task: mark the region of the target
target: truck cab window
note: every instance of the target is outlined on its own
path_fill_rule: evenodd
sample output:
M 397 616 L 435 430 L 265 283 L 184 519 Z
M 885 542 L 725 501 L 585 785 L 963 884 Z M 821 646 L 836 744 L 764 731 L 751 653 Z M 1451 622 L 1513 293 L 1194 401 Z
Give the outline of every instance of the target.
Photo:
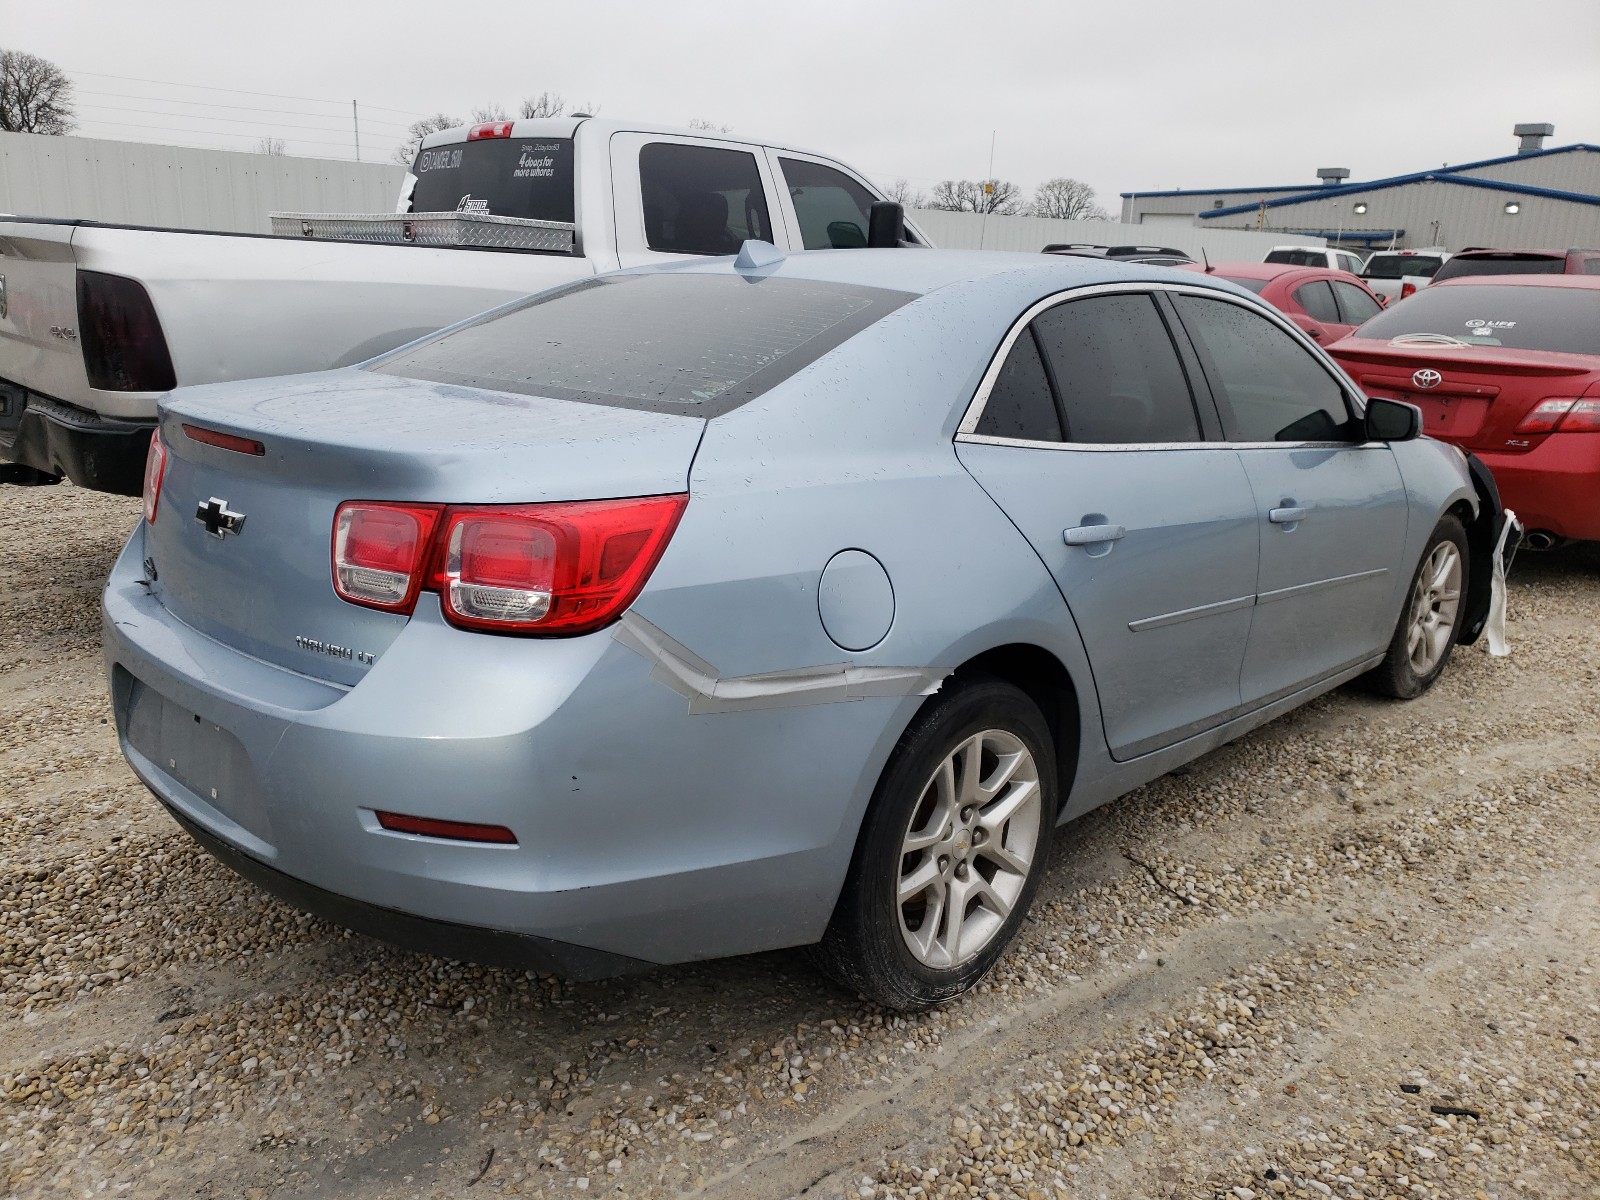
M 715 147 L 663 142 L 645 145 L 638 156 L 646 242 L 650 250 L 688 254 L 725 255 L 736 254 L 745 239 L 773 240 L 770 217 L 756 159 L 752 153 Z
M 858 182 L 841 172 L 814 162 L 784 157 L 779 161 L 801 230 L 805 249 L 860 248 L 867 245 L 871 205 L 877 198 Z

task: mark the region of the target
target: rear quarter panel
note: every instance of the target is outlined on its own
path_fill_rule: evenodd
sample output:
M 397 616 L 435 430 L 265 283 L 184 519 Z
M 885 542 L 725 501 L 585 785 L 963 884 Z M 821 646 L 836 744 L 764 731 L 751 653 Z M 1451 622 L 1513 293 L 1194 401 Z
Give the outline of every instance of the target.
M 956 425 L 1013 313 L 989 322 L 972 315 L 983 309 L 934 295 L 890 315 L 867 332 L 747 406 L 710 422 L 692 471 L 690 504 L 675 538 L 634 610 L 713 666 L 721 678 L 828 665 L 934 668 L 941 676 L 984 650 L 1011 643 L 1039 645 L 1057 658 L 1082 689 L 1090 681 L 1084 650 L 1054 582 L 1027 542 L 960 464 L 952 445 Z M 764 742 L 775 759 L 762 779 L 763 808 L 798 822 L 797 835 L 824 849 L 833 881 L 842 880 L 865 808 L 895 744 L 926 698 L 912 695 L 694 718 L 729 726 L 770 723 L 788 736 Z M 846 651 L 831 641 L 819 617 L 819 582 L 830 557 L 844 549 L 865 550 L 883 564 L 894 589 L 894 619 L 883 640 L 865 651 Z M 1090 719 L 1081 741 L 1105 749 L 1094 695 L 1083 691 L 1078 706 Z
M 5 303 L 0 318 L 0 377 L 49 395 L 83 394 L 88 387 L 79 341 L 50 330 L 77 330 L 76 271 L 72 242 L 76 227 L 65 223 L 0 221 L 0 275 L 4 280 Z

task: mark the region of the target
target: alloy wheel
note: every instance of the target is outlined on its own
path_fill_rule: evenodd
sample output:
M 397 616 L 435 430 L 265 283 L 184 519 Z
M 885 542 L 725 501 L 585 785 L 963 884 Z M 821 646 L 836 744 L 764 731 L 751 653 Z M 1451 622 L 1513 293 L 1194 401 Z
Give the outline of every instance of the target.
M 1456 544 L 1446 539 L 1438 543 L 1425 561 L 1416 581 L 1412 598 L 1407 648 L 1411 668 L 1418 677 L 1426 676 L 1437 666 L 1450 646 L 1456 622 L 1462 579 L 1462 559 Z
M 966 738 L 939 763 L 915 806 L 902 843 L 895 901 L 902 935 L 913 956 L 926 967 L 949 969 L 971 960 L 997 937 L 1025 887 L 1040 843 L 1042 804 L 1038 766 L 1023 740 L 1009 732 L 992 728 Z

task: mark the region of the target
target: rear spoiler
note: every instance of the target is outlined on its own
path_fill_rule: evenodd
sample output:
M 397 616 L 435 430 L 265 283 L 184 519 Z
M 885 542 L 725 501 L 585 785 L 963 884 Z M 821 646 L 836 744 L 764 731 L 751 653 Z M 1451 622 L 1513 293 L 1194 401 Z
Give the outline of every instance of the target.
M 468 212 L 349 214 L 329 214 L 276 212 L 269 214 L 274 235 L 375 244 L 459 247 L 571 254 L 576 250 L 576 224 Z

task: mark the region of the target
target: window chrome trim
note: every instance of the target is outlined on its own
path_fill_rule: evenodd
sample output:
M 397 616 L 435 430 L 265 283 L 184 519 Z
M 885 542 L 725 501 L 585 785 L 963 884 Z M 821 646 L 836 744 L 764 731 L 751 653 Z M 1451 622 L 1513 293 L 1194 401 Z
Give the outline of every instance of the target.
M 1291 321 L 1255 297 L 1240 296 L 1217 288 L 1157 281 L 1132 281 L 1123 283 L 1089 285 L 1056 292 L 1034 303 L 1013 323 L 999 345 L 957 427 L 956 442 L 1036 448 L 1097 451 L 1278 448 L 1283 449 L 1358 448 L 1384 447 L 1388 443 L 1332 441 L 1262 442 L 1205 441 L 1130 443 L 1087 443 L 1022 439 L 978 434 L 976 430 L 998 376 L 1015 342 L 1038 315 L 1061 304 L 1102 295 L 1167 293 L 1192 295 L 1232 303 L 1266 317 L 1287 333 L 1335 377 L 1356 420 L 1365 418 L 1365 395 L 1331 357 Z

